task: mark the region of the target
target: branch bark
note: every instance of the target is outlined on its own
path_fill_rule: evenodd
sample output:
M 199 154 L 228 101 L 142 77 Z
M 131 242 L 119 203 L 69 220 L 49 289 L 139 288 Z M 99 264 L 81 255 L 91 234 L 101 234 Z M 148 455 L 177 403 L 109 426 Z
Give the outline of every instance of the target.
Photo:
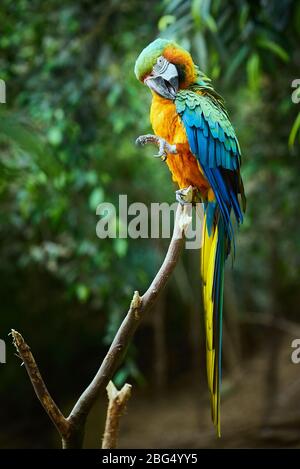
M 83 442 L 85 423 L 88 415 L 97 398 L 106 387 L 123 358 L 130 342 L 136 330 L 144 316 L 150 310 L 165 287 L 179 259 L 185 240 L 184 233 L 191 221 L 191 204 L 183 207 L 178 205 L 176 213 L 173 233 L 166 256 L 160 268 L 148 289 L 142 297 L 135 291 L 128 311 L 116 334 L 114 339 L 93 380 L 79 398 L 69 416 L 65 418 L 51 397 L 46 387 L 33 357 L 28 346 L 20 334 L 16 331 L 12 331 L 15 345 L 24 363 L 35 391 L 41 403 L 61 435 L 63 448 L 82 448 Z
M 49 417 L 55 425 L 63 440 L 67 440 L 69 438 L 70 430 L 70 425 L 52 398 L 45 384 L 38 367 L 29 347 L 20 333 L 13 329 L 11 331 L 13 339 L 13 343 L 17 351 L 25 366 L 35 392 L 39 400 Z
M 117 448 L 118 436 L 119 433 L 120 419 L 124 412 L 128 401 L 131 395 L 131 390 L 132 386 L 126 383 L 121 390 L 117 389 L 111 380 L 106 387 L 109 401 L 102 445 L 102 449 L 113 449 Z

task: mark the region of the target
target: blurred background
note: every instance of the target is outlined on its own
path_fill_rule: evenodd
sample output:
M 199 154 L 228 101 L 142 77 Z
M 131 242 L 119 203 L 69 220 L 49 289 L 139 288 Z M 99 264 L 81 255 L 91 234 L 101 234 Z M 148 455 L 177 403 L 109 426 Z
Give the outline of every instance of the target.
M 154 148 L 138 149 L 134 144 L 136 136 L 150 132 L 149 116 L 150 92 L 137 81 L 132 70 L 142 48 L 158 36 L 173 38 L 190 51 L 196 63 L 213 79 L 214 86 L 224 97 L 244 153 L 242 170 L 248 202 L 245 221 L 237 236 L 237 254 L 233 269 L 229 261 L 226 276 L 224 326 L 224 371 L 222 405 L 222 439 L 217 440 L 210 419 L 209 399 L 206 384 L 198 251 L 186 251 L 159 302 L 141 326 L 114 380 L 119 387 L 126 381 L 133 384 L 133 394 L 121 427 L 120 448 L 266 447 L 300 446 L 300 366 L 291 362 L 291 340 L 300 337 L 300 274 L 299 159 L 300 95 L 291 83 L 300 76 L 300 4 L 295 0 L 232 0 L 172 0 L 143 2 L 135 0 L 47 0 L 2 0 L 0 10 L 0 78 L 6 82 L 6 104 L 0 104 L 0 251 L 1 295 L 0 336 L 7 343 L 7 364 L 0 364 L 0 448 L 55 448 L 61 446 L 55 431 L 36 398 L 26 373 L 11 343 L 10 328 L 20 331 L 30 345 L 51 393 L 66 414 L 94 375 L 128 307 L 134 289 L 143 294 L 160 265 L 168 245 L 168 240 L 114 239 L 101 240 L 96 237 L 96 206 L 102 201 L 117 203 L 119 194 L 128 194 L 128 202 L 173 202 L 175 189 L 166 166 L 152 157 Z M 102 395 L 88 420 L 85 447 L 100 447 L 107 397 Z

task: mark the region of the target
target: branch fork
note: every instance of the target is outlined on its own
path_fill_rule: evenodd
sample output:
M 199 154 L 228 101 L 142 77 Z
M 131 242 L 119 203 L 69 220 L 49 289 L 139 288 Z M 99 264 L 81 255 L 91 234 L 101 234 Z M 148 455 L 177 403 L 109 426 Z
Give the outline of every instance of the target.
M 179 259 L 185 241 L 184 232 L 191 220 L 187 215 L 187 206 L 178 205 L 175 218 L 173 234 L 164 261 L 148 289 L 141 298 L 137 291 L 135 291 L 128 311 L 121 324 L 109 349 L 92 381 L 76 402 L 69 416 L 65 417 L 51 396 L 46 386 L 30 349 L 19 332 L 12 330 L 13 342 L 20 357 L 23 361 L 35 392 L 39 400 L 61 436 L 63 448 L 82 448 L 86 420 L 92 407 L 107 385 L 109 397 L 109 412 L 111 406 L 118 407 L 118 420 L 129 397 L 131 388 L 126 385 L 118 392 L 112 384 L 108 384 L 124 356 L 131 340 L 142 319 L 154 304 L 166 285 Z

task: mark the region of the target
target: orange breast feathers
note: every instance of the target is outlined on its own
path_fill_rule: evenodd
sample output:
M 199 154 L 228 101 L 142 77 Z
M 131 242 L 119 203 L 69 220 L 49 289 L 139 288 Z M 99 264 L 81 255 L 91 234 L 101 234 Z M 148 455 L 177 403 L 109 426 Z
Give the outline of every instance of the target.
M 168 154 L 166 162 L 172 174 L 173 181 L 177 183 L 181 189 L 191 185 L 198 188 L 203 195 L 206 195 L 209 185 L 203 174 L 195 156 L 191 153 L 185 129 L 178 116 L 174 102 L 159 96 L 153 93 L 153 97 L 150 114 L 151 123 L 155 134 L 165 139 L 168 143 L 176 145 L 177 150 L 177 154 Z

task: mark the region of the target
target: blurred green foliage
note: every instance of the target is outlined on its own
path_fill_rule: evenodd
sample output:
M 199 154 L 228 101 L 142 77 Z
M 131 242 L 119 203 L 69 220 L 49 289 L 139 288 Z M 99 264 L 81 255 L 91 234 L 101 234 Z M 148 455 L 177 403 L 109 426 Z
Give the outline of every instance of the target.
M 297 316 L 300 251 L 298 201 L 300 196 L 299 177 L 299 105 L 292 102 L 292 80 L 299 77 L 300 4 L 296 0 L 272 1 L 171 0 L 147 2 L 138 1 L 54 0 L 1 0 L 0 77 L 7 83 L 7 105 L 0 104 L 0 173 L 1 305 L 0 334 L 3 339 L 12 326 L 29 336 L 32 347 L 37 350 L 44 369 L 56 370 L 49 377 L 50 389 L 56 382 L 65 382 L 68 368 L 70 384 L 65 383 L 62 400 L 67 405 L 89 380 L 123 316 L 134 289 L 144 290 L 158 267 L 164 251 L 161 244 L 150 240 L 99 240 L 96 236 L 96 206 L 103 201 L 118 203 L 118 194 L 128 194 L 128 201 L 174 201 L 173 188 L 166 166 L 150 158 L 154 148 L 140 150 L 133 145 L 136 137 L 149 131 L 149 92 L 137 82 L 133 72 L 134 62 L 141 49 L 158 35 L 175 39 L 191 51 L 195 61 L 214 81 L 215 88 L 224 95 L 242 147 L 243 155 L 243 172 L 248 200 L 248 207 L 244 225 L 238 236 L 238 247 L 234 275 L 242 311 L 267 311 L 275 307 L 282 315 Z M 8 403 L 7 411 L 27 415 L 35 406 L 30 388 L 16 366 L 6 366 L 1 369 L 1 391 Z M 141 380 L 137 353 L 133 348 L 127 361 L 117 377 L 119 383 L 130 377 Z M 177 335 L 178 318 L 168 332 Z M 29 408 L 23 406 L 24 398 Z

